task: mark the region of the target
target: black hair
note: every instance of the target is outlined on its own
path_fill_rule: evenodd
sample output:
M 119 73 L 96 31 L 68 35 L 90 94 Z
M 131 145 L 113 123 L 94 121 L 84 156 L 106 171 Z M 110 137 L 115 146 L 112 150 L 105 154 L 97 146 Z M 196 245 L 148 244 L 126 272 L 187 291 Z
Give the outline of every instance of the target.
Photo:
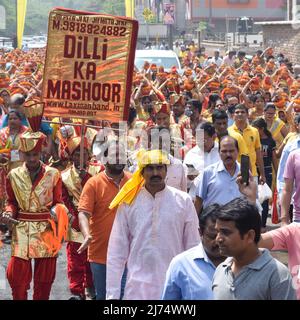
M 239 151 L 239 147 L 238 142 L 236 139 L 231 136 L 227 134 L 226 135 L 219 137 L 219 153 L 221 149 L 221 144 L 224 139 L 230 138 L 234 143 L 237 150 L 238 151 Z
M 298 125 L 300 122 L 300 114 L 296 116 L 295 121 Z
M 21 94 L 16 94 L 12 96 L 11 97 L 11 104 L 16 104 L 14 105 L 22 106 L 25 102 L 25 96 Z
M 235 110 L 234 111 L 238 110 L 237 109 L 241 110 L 245 110 L 248 115 L 248 110 L 246 106 L 244 106 L 246 105 L 242 103 L 240 104 L 239 104 L 235 106 Z
M 150 100 L 151 103 L 152 101 L 150 97 L 151 96 L 144 96 L 141 98 L 141 102 L 142 104 L 146 102 L 146 100 Z
M 258 95 L 253 94 L 249 93 L 251 94 L 247 94 L 247 98 L 252 102 L 253 102 L 254 104 L 257 99 L 256 95 L 257 96 Z
M 209 97 L 209 102 L 215 103 L 219 98 L 220 100 L 220 98 L 219 94 L 215 93 L 212 93 Z
M 255 236 L 254 240 L 256 244 L 259 242 L 261 234 L 261 218 L 257 208 L 255 204 L 250 203 L 249 201 L 244 198 L 240 197 L 233 200 L 226 204 L 220 208 L 217 214 L 217 219 L 224 221 L 233 221 L 240 234 L 242 238 L 248 231 L 253 230 L 255 231 Z
M 220 97 L 218 94 L 214 93 L 212 93 L 211 95 L 210 93 L 208 104 L 208 109 L 212 109 L 211 108 L 217 101 L 218 99 L 219 101 Z
M 212 123 L 209 122 L 205 122 L 200 125 L 200 129 L 204 130 L 204 132 L 206 132 L 211 138 L 215 133 L 215 129 Z
M 220 208 L 220 205 L 218 204 L 213 204 L 205 208 L 199 216 L 199 225 L 201 233 L 202 234 L 203 234 L 207 224 L 207 222 L 210 218 L 214 224 L 215 223 L 217 218 L 217 213 Z
M 13 113 L 16 114 L 16 115 L 21 121 L 23 118 L 21 114 L 18 110 L 13 109 L 9 111 L 8 114 L 8 118 L 9 116 L 9 115 Z
M 219 110 L 217 109 L 213 111 L 212 116 L 212 122 L 215 123 L 217 119 L 218 120 L 221 120 L 228 119 L 228 115 L 227 114 L 224 110 Z
M 276 111 L 276 107 L 274 103 L 270 102 L 271 103 L 267 103 L 264 108 L 264 111 L 267 111 L 268 109 L 272 109 Z
M 119 149 L 117 150 L 124 149 L 122 150 L 126 151 L 126 147 L 124 143 L 118 140 L 113 139 L 111 140 L 107 142 L 106 141 L 105 147 L 105 151 L 104 149 L 103 155 L 106 157 L 108 157 L 108 153 L 110 148 L 115 147 Z
M 256 128 L 260 128 L 263 129 L 264 132 L 266 136 L 269 136 L 267 137 L 272 138 L 272 135 L 270 131 L 268 130 L 266 121 L 262 118 L 261 117 L 256 119 L 251 123 L 252 126 Z
M 268 90 L 267 92 L 266 90 L 265 95 L 268 95 L 270 98 L 271 100 L 271 94 Z M 265 98 L 264 97 L 264 99 L 265 99 Z
M 192 106 L 193 106 L 193 108 L 197 109 L 200 114 L 201 114 L 202 110 L 202 104 L 199 100 L 195 99 L 191 99 L 187 101 L 187 106 L 188 104 Z
M 128 124 L 131 125 L 137 116 L 137 113 L 135 108 L 129 108 L 128 120 Z
M 192 92 L 188 91 L 184 91 L 183 94 L 185 96 L 189 99 L 193 98 L 192 97 Z
M 254 104 L 258 99 L 263 99 L 264 102 L 265 100 L 264 96 L 260 93 L 259 93 L 255 95 L 253 95 L 253 100 Z

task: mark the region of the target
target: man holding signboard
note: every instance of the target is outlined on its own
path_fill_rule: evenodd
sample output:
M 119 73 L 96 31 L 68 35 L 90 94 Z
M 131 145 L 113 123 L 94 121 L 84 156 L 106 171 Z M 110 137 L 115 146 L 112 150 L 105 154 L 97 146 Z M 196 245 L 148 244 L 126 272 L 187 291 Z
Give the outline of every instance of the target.
M 86 182 L 94 175 L 101 171 L 104 167 L 100 164 L 89 163 L 90 155 L 90 149 L 86 138 L 84 139 L 83 168 L 80 168 L 80 142 L 82 137 L 75 137 L 67 139 L 66 143 L 66 151 L 69 155 L 72 165 L 62 172 L 63 187 L 62 192 L 63 201 L 72 215 L 72 222 L 69 228 L 67 240 L 68 241 L 67 248 L 68 277 L 70 290 L 73 295 L 70 299 L 74 300 L 84 300 L 86 296 L 85 290 L 90 298 L 95 298 L 93 281 L 89 263 L 87 260 L 87 253 L 85 251 L 79 255 L 77 251 L 83 241 L 83 236 L 80 231 L 78 217 L 78 204 L 82 190 Z

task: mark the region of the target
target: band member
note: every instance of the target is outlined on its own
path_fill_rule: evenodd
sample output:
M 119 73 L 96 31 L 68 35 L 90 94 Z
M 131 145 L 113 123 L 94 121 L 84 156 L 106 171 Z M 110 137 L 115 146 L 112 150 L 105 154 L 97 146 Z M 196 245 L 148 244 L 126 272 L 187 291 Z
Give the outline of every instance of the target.
M 87 259 L 87 250 L 79 254 L 77 252 L 80 246 L 83 241 L 83 237 L 80 231 L 78 217 L 78 203 L 83 187 L 89 178 L 94 175 L 103 170 L 105 167 L 98 163 L 90 163 L 90 153 L 86 139 L 84 141 L 83 164 L 83 169 L 80 168 L 80 137 L 74 137 L 67 140 L 65 150 L 68 154 L 72 164 L 62 173 L 63 189 L 62 193 L 64 202 L 72 216 L 72 222 L 69 228 L 67 240 L 68 240 L 67 249 L 68 276 L 69 282 L 69 287 L 72 294 L 71 300 L 82 300 L 86 298 L 86 296 L 92 299 L 95 298 L 95 293 L 90 265 Z
M 26 300 L 28 291 L 32 277 L 32 272 L 31 259 L 35 259 L 34 270 L 33 300 L 48 300 L 53 282 L 55 278 L 57 254 L 67 233 L 68 221 L 67 210 L 62 203 L 62 181 L 59 171 L 44 164 L 40 161 L 42 147 L 46 137 L 41 132 L 26 132 L 20 136 L 20 151 L 24 161 L 23 166 L 13 169 L 8 175 L 6 183 L 7 197 L 8 197 L 4 215 L 1 217 L 2 222 L 11 226 L 11 221 L 15 221 L 12 227 L 12 256 L 8 265 L 7 272 L 8 281 L 12 289 L 13 300 Z

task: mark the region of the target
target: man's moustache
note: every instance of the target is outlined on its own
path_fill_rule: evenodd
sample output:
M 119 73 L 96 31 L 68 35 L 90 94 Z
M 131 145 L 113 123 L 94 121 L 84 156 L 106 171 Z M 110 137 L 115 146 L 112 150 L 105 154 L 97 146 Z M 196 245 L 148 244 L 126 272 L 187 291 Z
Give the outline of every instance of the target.
M 151 181 L 153 179 L 161 179 L 159 180 L 163 179 L 159 176 L 155 176 L 151 177 Z

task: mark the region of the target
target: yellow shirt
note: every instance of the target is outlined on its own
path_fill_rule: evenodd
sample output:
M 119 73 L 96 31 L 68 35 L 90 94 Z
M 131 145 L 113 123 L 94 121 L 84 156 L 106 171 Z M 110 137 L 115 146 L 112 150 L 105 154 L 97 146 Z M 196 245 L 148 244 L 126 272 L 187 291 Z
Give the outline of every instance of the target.
M 258 176 L 256 165 L 256 150 L 261 148 L 260 138 L 259 133 L 257 129 L 249 125 L 241 132 L 237 127 L 235 123 L 230 127 L 229 126 L 228 131 L 230 134 L 233 132 L 240 134 L 243 138 L 245 142 L 248 149 L 248 154 L 250 158 L 251 171 L 253 176 Z
M 282 128 L 285 126 L 285 123 L 277 117 L 276 117 L 273 122 L 270 128 L 269 126 L 268 129 L 272 134 L 274 140 L 275 140 L 277 147 L 280 146 L 284 139 L 284 138 L 281 133 Z

